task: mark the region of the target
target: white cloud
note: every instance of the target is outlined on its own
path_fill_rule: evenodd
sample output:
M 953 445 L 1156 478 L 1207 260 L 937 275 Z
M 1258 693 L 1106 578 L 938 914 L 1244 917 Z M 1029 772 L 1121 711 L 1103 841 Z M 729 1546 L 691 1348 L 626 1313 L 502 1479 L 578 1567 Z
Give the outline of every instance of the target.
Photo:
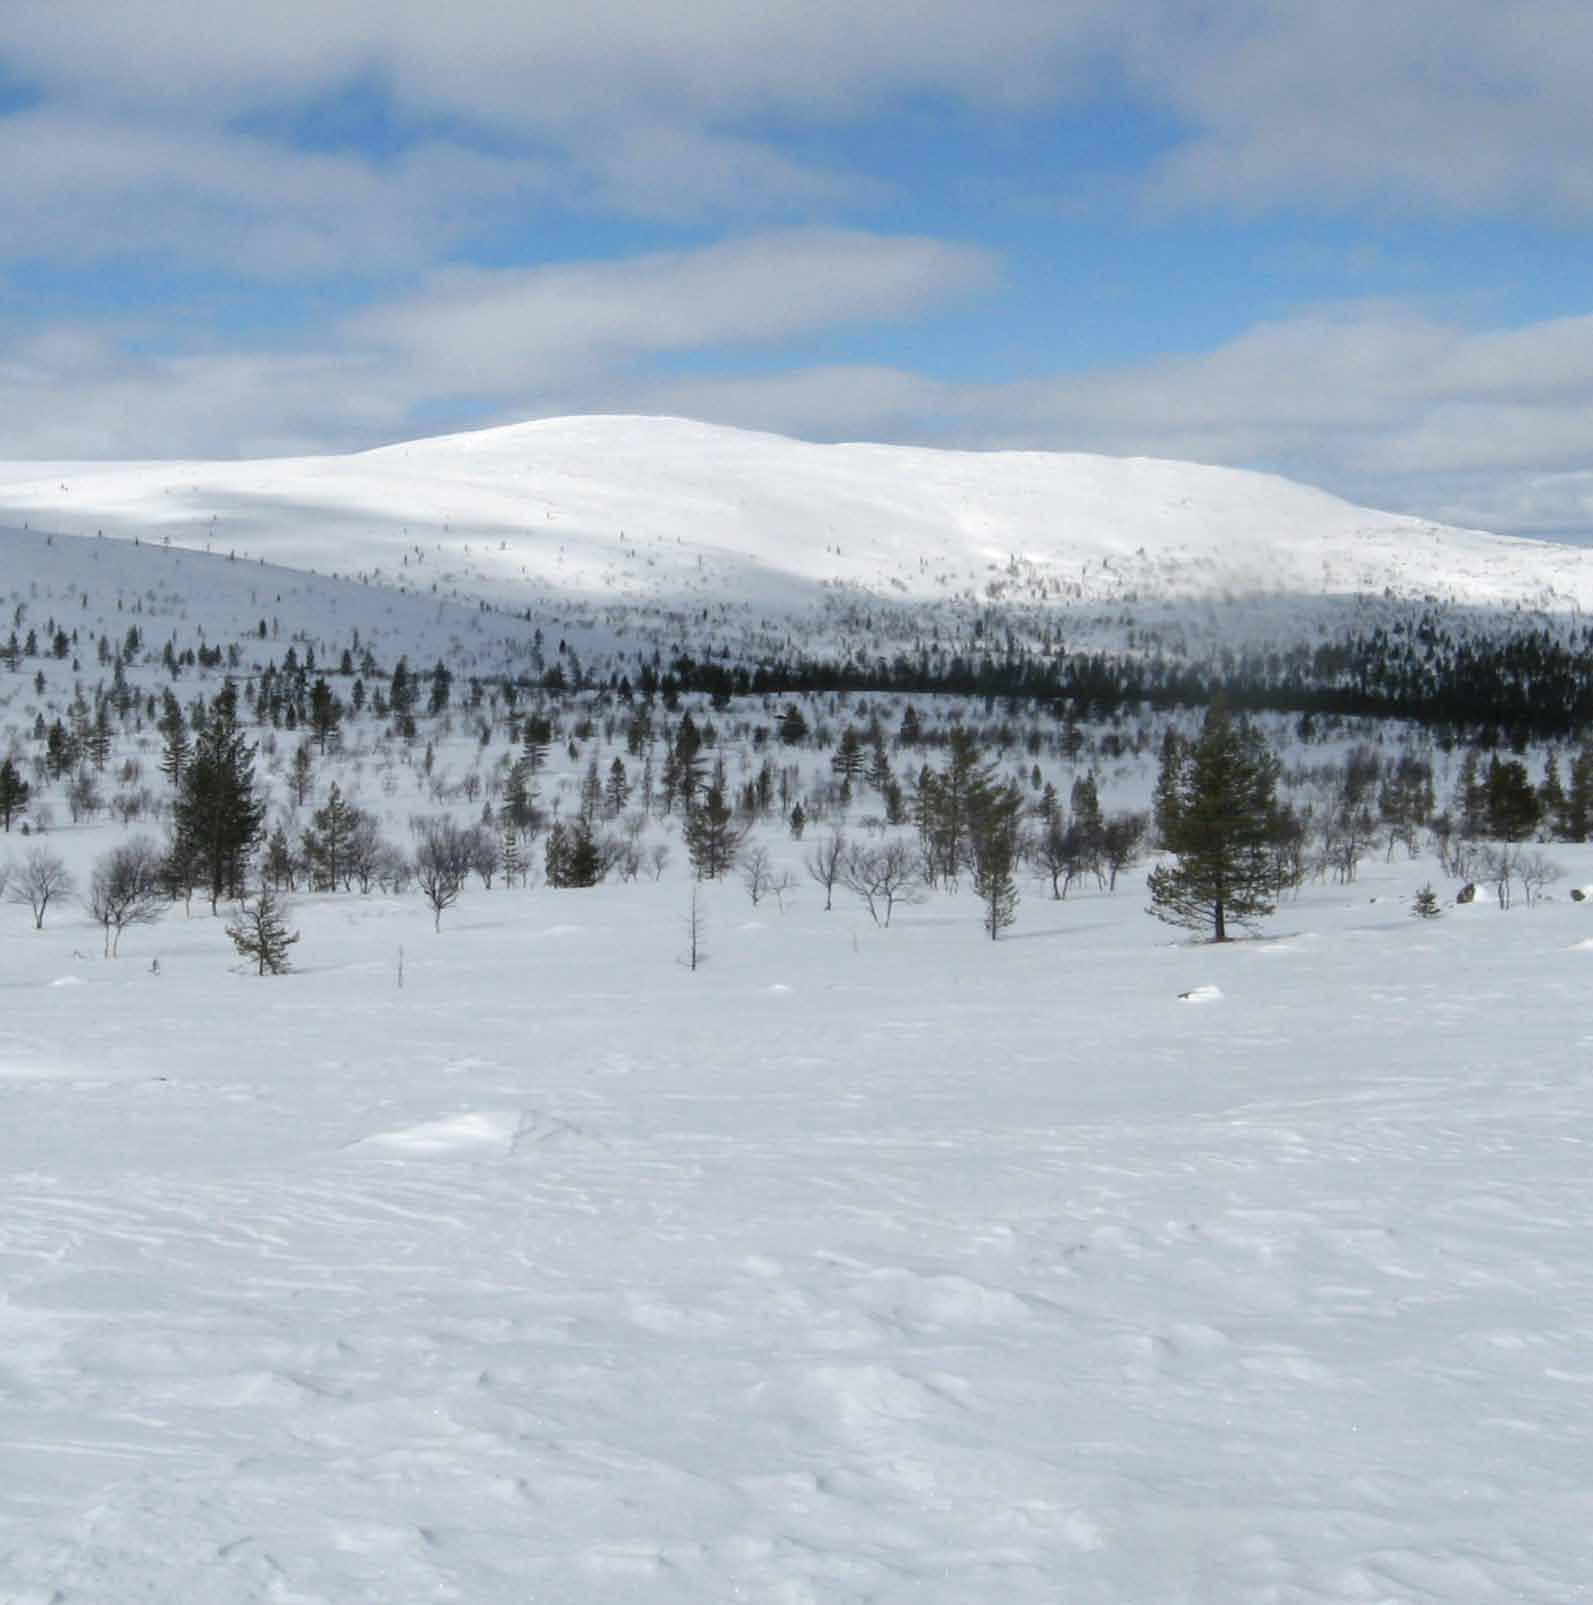
M 283 209 L 282 235 L 307 211 L 305 234 L 335 243 L 301 246 L 308 267 L 321 258 L 354 260 L 368 231 L 381 241 L 384 209 L 417 233 L 451 192 L 482 206 L 514 189 L 646 217 L 807 215 L 877 196 L 881 188 L 868 174 L 817 165 L 746 125 L 769 117 L 805 124 L 876 112 L 898 95 L 938 91 L 989 105 L 1050 102 L 1069 76 L 1105 0 L 1012 0 L 978 16 L 958 0 L 882 0 L 862 10 L 840 0 L 699 0 L 687 8 L 648 0 L 592 0 L 580 7 L 521 7 L 467 0 L 441 7 L 428 0 L 280 0 L 269 8 L 237 0 L 210 0 L 201 15 L 170 0 L 9 0 L 0 69 L 44 96 L 44 111 L 12 118 L 6 171 L 25 174 L 31 156 L 50 167 L 29 195 L 52 194 L 69 215 L 54 230 L 80 249 L 107 194 L 159 201 L 142 230 L 129 217 L 105 233 L 108 250 L 127 238 L 177 240 L 220 199 L 240 213 Z M 417 138 L 440 125 L 499 156 L 496 162 L 452 152 L 453 184 L 427 185 L 425 172 L 380 173 L 236 132 L 262 116 L 276 122 L 356 88 L 387 100 L 392 119 Z
M 439 394 L 476 395 L 575 378 L 594 369 L 621 369 L 638 357 L 727 345 L 766 345 L 848 325 L 896 320 L 994 283 L 998 272 L 993 258 L 975 249 L 922 238 L 876 236 L 854 231 L 803 229 L 760 234 L 691 252 L 658 253 L 619 261 L 500 271 L 457 269 L 437 274 L 422 294 L 352 319 L 347 332 L 358 345 L 385 347 L 425 373 Z
M 522 138 L 568 167 L 571 188 L 652 213 L 811 201 L 860 176 L 812 171 L 747 124 L 769 118 L 808 123 L 881 113 L 906 96 L 943 95 L 984 110 L 1055 107 L 1126 85 L 1182 128 L 1153 177 L 1154 192 L 1174 204 L 1339 206 L 1374 199 L 1461 211 L 1530 208 L 1584 217 L 1593 211 L 1593 174 L 1581 158 L 1593 133 L 1593 17 L 1571 0 L 1335 0 L 1251 0 L 1198 8 L 1182 0 L 880 0 L 861 8 L 850 0 L 590 0 L 582 6 L 504 6 L 501 1 L 325 0 L 210 0 L 201 12 L 169 0 L 9 0 L 0 65 L 59 105 L 115 123 L 225 133 L 243 113 L 313 102 L 356 80 L 385 86 L 401 116 L 437 117 Z
M 849 0 L 695 0 L 690 6 L 650 0 L 590 0 L 578 7 L 504 6 L 500 0 L 342 0 L 330 7 L 321 0 L 209 0 L 202 13 L 169 0 L 9 0 L 6 55 L 18 73 L 55 91 L 79 93 L 99 104 L 154 105 L 203 113 L 321 91 L 358 72 L 386 76 L 404 103 L 524 129 L 625 119 L 656 122 L 661 108 L 679 107 L 683 121 L 701 121 L 771 109 L 834 115 L 904 91 L 937 89 L 1001 106 L 1049 98 L 1116 14 L 1107 0 L 1006 0 L 975 10 L 959 0 L 881 0 L 861 9 Z
M 1161 198 L 1179 204 L 1224 204 L 1246 211 L 1282 202 L 1332 208 L 1370 200 L 1463 213 L 1530 210 L 1585 217 L 1593 210 L 1593 178 L 1580 156 L 1593 132 L 1593 102 L 1586 90 L 1593 64 L 1593 16 L 1566 0 L 1403 0 L 1397 5 L 1381 0 L 1280 0 L 1195 9 L 1167 0 L 1157 25 L 1125 34 L 1125 58 L 1146 94 L 1184 119 L 1188 133 L 1164 159 L 1154 183 Z
M 539 167 L 434 142 L 380 168 L 355 156 L 290 153 L 259 138 L 217 133 L 198 140 L 186 131 L 119 123 L 77 113 L 38 111 L 0 119 L 0 167 L 9 177 L 0 194 L 0 228 L 17 254 L 60 260 L 88 260 L 115 255 L 158 253 L 179 257 L 186 266 L 220 266 L 260 278 L 320 275 L 353 268 L 390 270 L 422 264 L 480 226 L 483 209 L 513 204 L 547 187 L 549 176 Z
M 193 348 L 162 355 L 172 331 L 153 324 L 15 329 L 0 341 L 0 390 L 10 403 L 0 421 L 0 457 L 244 456 L 368 445 L 422 431 L 410 419 L 458 396 L 520 416 L 607 406 L 656 359 L 726 348 L 762 348 L 854 324 L 890 321 L 987 287 L 999 274 L 995 259 L 978 250 L 928 239 L 797 228 L 754 235 L 692 251 L 524 270 L 455 269 L 433 275 L 422 292 L 352 317 L 321 348 L 299 352 Z

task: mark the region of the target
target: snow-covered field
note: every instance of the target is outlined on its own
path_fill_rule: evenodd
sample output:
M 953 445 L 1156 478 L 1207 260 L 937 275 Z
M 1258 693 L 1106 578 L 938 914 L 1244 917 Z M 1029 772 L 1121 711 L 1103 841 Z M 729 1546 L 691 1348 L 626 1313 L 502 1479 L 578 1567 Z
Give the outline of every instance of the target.
M 1220 949 L 1186 943 L 1144 914 L 1141 876 L 1055 904 L 1030 887 L 1015 930 L 992 945 L 970 897 L 901 910 L 889 931 L 804 882 L 783 913 L 727 884 L 707 888 L 707 966 L 683 969 L 685 882 L 467 894 L 435 934 L 418 898 L 300 898 L 297 974 L 246 978 L 208 912 L 129 932 L 115 962 L 72 908 L 34 932 L 24 909 L 0 907 L 0 1443 L 0 1598 L 10 1605 L 389 1601 L 1152 1602 L 1553 1602 L 1587 1598 L 1593 1409 L 1592 914 L 1571 901 L 1409 918 L 1409 895 L 1436 868 L 1398 861 L 1286 903 L 1259 938 Z M 1560 848 L 1573 880 L 1593 874 L 1593 853 Z
M 202 901 L 125 935 L 113 961 L 75 900 L 0 918 L 0 1605 L 390 1605 L 412 1601 L 804 1605 L 1558 1605 L 1593 1596 L 1593 1028 L 1593 907 L 1564 894 L 1593 880 L 1593 847 L 1554 846 L 1568 876 L 1539 907 L 1456 906 L 1435 862 L 1368 859 L 1351 886 L 1309 885 L 1251 940 L 1209 948 L 1145 917 L 1144 869 L 1057 903 L 1031 878 L 1014 929 L 992 944 L 970 893 L 902 908 L 885 931 L 841 893 L 829 914 L 778 819 L 759 830 L 796 889 L 753 908 L 736 880 L 703 886 L 708 963 L 685 969 L 688 874 L 676 815 L 643 828 L 675 855 L 663 877 L 576 891 L 471 888 L 440 923 L 416 894 L 298 897 L 293 975 L 247 976 Z M 292 807 L 286 773 L 303 731 L 251 729 L 275 822 L 299 834 L 335 778 L 402 848 L 407 815 L 493 807 L 517 747 L 497 688 L 469 709 L 467 680 L 581 658 L 599 674 L 649 640 L 711 645 L 751 619 L 778 638 L 814 597 L 851 596 L 848 629 L 870 629 L 868 592 L 986 605 L 989 585 L 1045 613 L 1081 596 L 1126 628 L 1126 596 L 1207 597 L 1260 572 L 1307 588 L 1303 628 L 1339 580 L 1504 606 L 1593 597 L 1588 554 L 1386 520 L 1283 482 L 1172 465 L 825 448 L 651 420 L 568 420 L 318 463 L 0 468 L 1 551 L 6 630 L 39 636 L 0 677 L 0 750 L 36 788 L 0 859 L 43 844 L 79 875 L 128 829 L 163 835 L 170 804 L 151 697 L 170 687 L 185 706 L 296 652 L 358 658 L 453 666 L 454 710 L 406 744 L 367 711 Z M 103 793 L 149 793 L 137 823 L 69 822 L 68 775 L 48 778 L 44 726 L 102 699 L 117 663 L 139 691 L 116 716 Z M 1108 806 L 1144 806 L 1157 750 L 1130 716 L 1073 764 L 1050 717 L 1000 759 L 1030 790 L 1095 765 Z M 872 705 L 810 705 L 830 735 L 800 752 L 768 739 L 774 701 L 711 712 L 735 788 L 770 754 L 827 784 L 836 733 Z M 621 755 L 631 710 L 591 690 L 552 749 L 541 798 L 571 814 L 585 764 Z M 227 667 L 162 669 L 165 647 L 216 652 Z M 1430 879 L 1445 897 L 1441 920 L 1411 919 L 1411 895 Z M 1289 762 L 1329 758 L 1272 721 Z M 1425 747 L 1447 799 L 1460 755 Z M 863 833 L 872 792 L 843 821 Z

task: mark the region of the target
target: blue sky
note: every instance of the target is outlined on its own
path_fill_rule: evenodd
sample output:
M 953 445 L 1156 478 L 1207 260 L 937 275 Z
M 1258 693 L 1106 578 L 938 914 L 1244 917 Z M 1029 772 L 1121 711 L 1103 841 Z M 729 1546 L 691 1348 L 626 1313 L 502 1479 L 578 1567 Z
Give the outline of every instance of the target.
M 584 410 L 671 412 L 817 438 L 1142 453 L 1277 470 L 1363 501 L 1501 530 L 1581 536 L 1593 525 L 1593 258 L 1592 19 L 1566 0 L 1341 1 L 1045 0 L 878 0 L 866 10 L 835 0 L 595 0 L 572 11 L 428 0 L 211 0 L 204 8 L 153 1 L 7 0 L 0 69 L 0 457 L 241 456 L 357 448 L 429 432 Z

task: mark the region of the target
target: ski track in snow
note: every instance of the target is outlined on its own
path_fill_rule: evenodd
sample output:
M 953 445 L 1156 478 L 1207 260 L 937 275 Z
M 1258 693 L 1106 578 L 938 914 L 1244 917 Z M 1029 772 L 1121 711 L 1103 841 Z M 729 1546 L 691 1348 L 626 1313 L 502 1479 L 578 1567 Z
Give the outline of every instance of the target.
M 495 1601 L 1121 1602 L 1573 1601 L 1593 1574 L 1586 1481 L 1593 1410 L 1585 964 L 1576 907 L 1471 911 L 1342 940 L 1364 910 L 1310 891 L 1277 922 L 1297 935 L 1218 951 L 1168 942 L 1131 888 L 1043 913 L 1093 925 L 1083 945 L 982 941 L 971 902 L 961 923 L 912 912 L 852 947 L 852 926 L 807 904 L 749 934 L 732 888 L 711 888 L 709 925 L 728 939 L 697 976 L 681 969 L 641 887 L 562 895 L 554 941 L 547 893 L 475 895 L 471 919 L 433 939 L 419 908 L 351 929 L 337 900 L 302 902 L 304 973 L 266 983 L 227 974 L 207 918 L 161 927 L 159 978 L 130 958 L 82 967 L 91 992 L 57 989 L 74 935 L 1 927 L 9 979 L 0 1054 L 0 1442 L 0 1598 L 8 1602 Z M 409 921 L 406 989 L 385 968 L 396 922 Z

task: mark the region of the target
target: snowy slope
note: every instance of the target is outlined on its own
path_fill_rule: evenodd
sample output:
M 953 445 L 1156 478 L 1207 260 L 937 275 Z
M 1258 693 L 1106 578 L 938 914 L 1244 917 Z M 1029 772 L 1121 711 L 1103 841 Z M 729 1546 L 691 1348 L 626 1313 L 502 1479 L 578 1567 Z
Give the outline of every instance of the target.
M 206 644 L 241 647 L 246 670 L 282 655 L 290 644 L 311 645 L 327 664 L 349 647 L 357 660 L 366 646 L 386 670 L 405 654 L 417 665 L 446 659 L 455 673 L 493 675 L 526 671 L 536 631 L 572 641 L 585 656 L 601 655 L 617 645 L 612 634 L 591 628 L 568 609 L 552 605 L 527 615 L 441 597 L 424 588 L 399 588 L 151 541 L 43 534 L 38 529 L 0 528 L 0 605 L 6 612 L 6 633 L 61 626 L 87 639 L 103 633 L 119 643 L 130 626 L 138 627 L 147 650 L 157 654 L 169 639 L 178 649 Z
M 1042 453 L 966 453 L 865 445 L 820 445 L 671 419 L 591 417 L 549 420 L 396 446 L 347 457 L 252 462 L 0 464 L 0 519 L 74 533 L 140 534 L 289 565 L 519 606 L 554 596 L 661 607 L 738 604 L 766 610 L 809 613 L 836 589 L 901 602 L 1115 603 L 1126 599 L 1230 597 L 1237 594 L 1430 596 L 1477 607 L 1593 608 L 1593 555 L 1576 548 L 1487 535 L 1358 508 L 1320 492 L 1272 476 L 1172 462 Z

